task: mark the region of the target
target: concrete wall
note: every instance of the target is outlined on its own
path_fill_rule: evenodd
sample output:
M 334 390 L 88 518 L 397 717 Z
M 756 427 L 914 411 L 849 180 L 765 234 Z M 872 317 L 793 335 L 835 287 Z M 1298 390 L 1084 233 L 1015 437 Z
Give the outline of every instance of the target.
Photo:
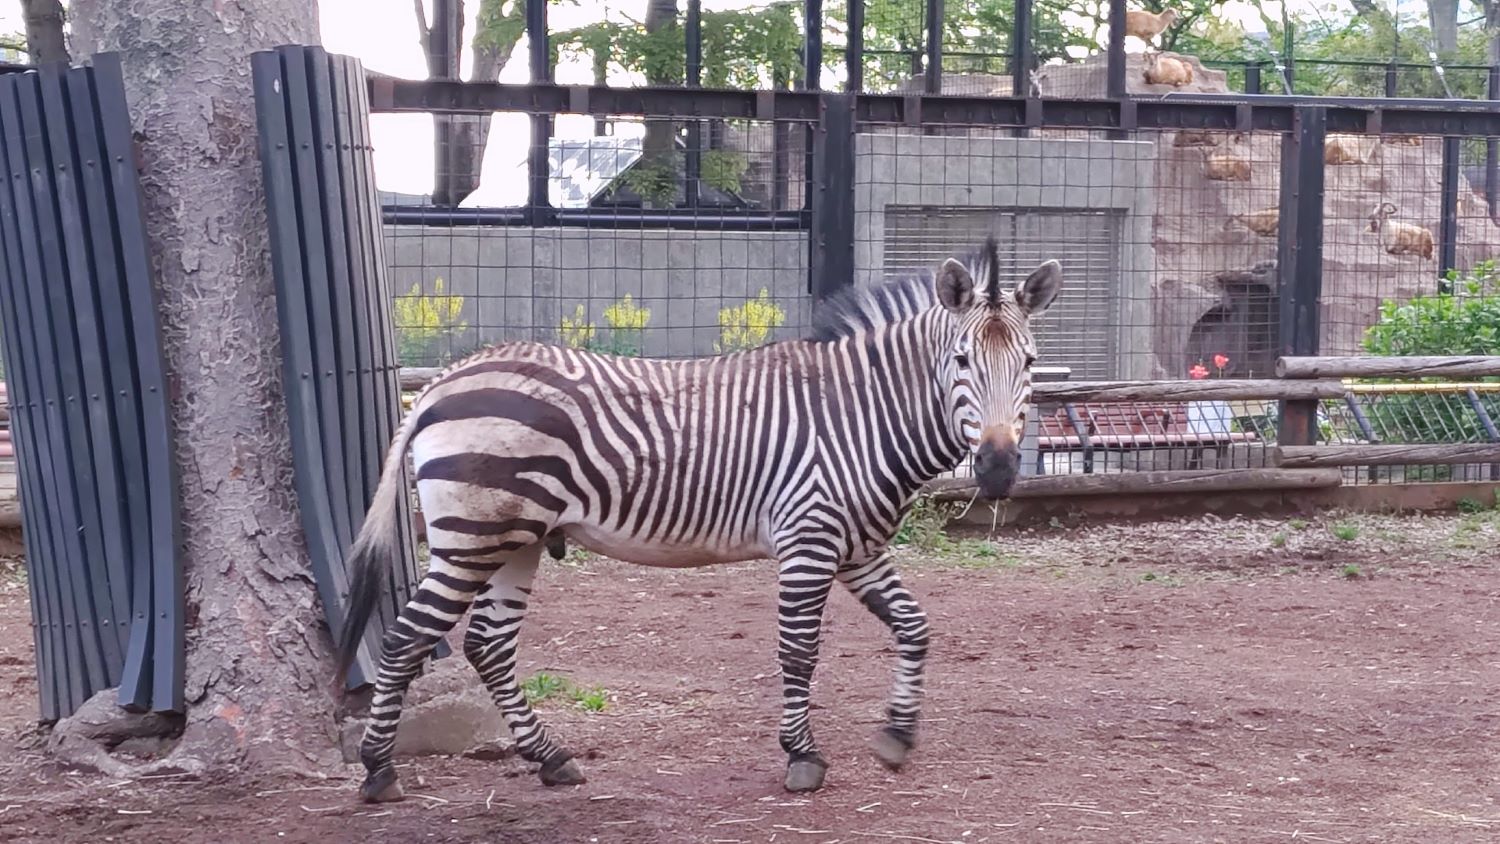
M 1019 138 L 976 132 L 964 137 L 906 134 L 860 134 L 856 143 L 855 210 L 855 262 L 857 283 L 871 283 L 882 277 L 887 207 L 893 204 L 1004 209 L 1080 209 L 1117 211 L 1123 214 L 1117 285 L 1112 295 L 1117 309 L 1111 313 L 1071 313 L 1068 318 L 1098 318 L 1103 325 L 1114 326 L 1116 350 L 1149 349 L 1152 337 L 1151 281 L 1154 269 L 1151 229 L 1155 208 L 1153 143 L 1091 139 Z M 1116 378 L 1144 378 L 1150 375 L 1149 362 L 1141 355 L 1121 353 Z M 1038 326 L 1038 342 L 1045 349 L 1045 330 Z M 1065 359 L 1047 362 L 1066 365 Z
M 713 354 L 720 337 L 719 310 L 741 305 L 765 288 L 785 314 L 785 323 L 771 333 L 774 340 L 803 335 L 809 322 L 807 233 L 803 232 L 735 232 L 503 227 L 436 228 L 392 225 L 386 229 L 386 255 L 394 292 L 399 298 L 418 285 L 431 296 L 436 278 L 444 279 L 444 294 L 464 297 L 460 318 L 466 326 L 424 350 L 422 364 L 460 355 L 483 344 L 522 339 L 557 341 L 560 319 L 573 316 L 579 304 L 600 330 L 600 340 L 608 342 L 604 310 L 628 293 L 634 303 L 652 311 L 643 335 L 645 355 L 677 357 Z

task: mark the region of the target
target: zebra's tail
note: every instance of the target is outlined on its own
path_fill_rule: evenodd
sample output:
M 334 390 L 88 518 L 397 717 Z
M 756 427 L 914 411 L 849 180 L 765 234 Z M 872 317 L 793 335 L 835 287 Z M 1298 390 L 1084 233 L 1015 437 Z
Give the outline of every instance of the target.
M 403 479 L 402 465 L 413 433 L 413 414 L 409 413 L 400 426 L 389 450 L 381 478 L 363 525 L 346 557 L 346 568 L 350 578 L 349 593 L 342 627 L 338 634 L 336 688 L 346 689 L 348 669 L 354 661 L 369 620 L 381 597 L 381 586 L 391 561 L 397 552 L 399 507 L 400 496 L 408 494 Z

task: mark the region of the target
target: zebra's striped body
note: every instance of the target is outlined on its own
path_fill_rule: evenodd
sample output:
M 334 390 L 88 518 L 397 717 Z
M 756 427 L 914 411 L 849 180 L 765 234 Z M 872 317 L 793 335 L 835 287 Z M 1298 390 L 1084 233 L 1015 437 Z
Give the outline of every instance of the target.
M 355 546 L 350 618 L 341 638 L 341 656 L 347 666 L 375 599 L 400 476 L 394 469 L 410 447 L 432 560 L 420 589 L 387 634 L 362 756 L 369 773 L 363 795 L 372 801 L 400 797 L 390 759 L 402 694 L 432 646 L 473 606 L 464 648 L 508 720 L 522 757 L 539 764 L 548 785 L 583 781 L 568 751 L 541 726 L 515 680 L 515 642 L 545 537 L 556 532 L 597 553 L 650 566 L 691 566 L 764 558 L 779 560 L 779 647 L 785 690 L 780 740 L 790 757 L 787 786 L 798 791 L 820 786 L 825 768 L 808 725 L 808 688 L 817 658 L 822 610 L 833 581 L 840 581 L 895 632 L 900 659 L 886 727 L 875 747 L 883 761 L 899 767 L 914 736 L 928 636 L 926 619 L 890 564 L 888 545 L 921 485 L 983 446 L 985 426 L 998 411 L 1011 451 L 1018 439 L 1016 420 L 1029 397 L 1030 340 L 1024 308 L 1000 293 L 992 243 L 975 264 L 986 295 L 944 296 L 946 279 L 977 293 L 966 268 L 951 260 L 935 278 L 916 279 L 848 296 L 814 340 L 786 342 L 722 357 L 685 361 L 627 359 L 532 343 L 498 346 L 448 369 L 419 395 L 395 440 L 377 499 Z M 975 378 L 988 333 L 1006 337 L 1003 400 Z M 1056 264 L 1048 263 L 1045 276 L 1056 292 Z

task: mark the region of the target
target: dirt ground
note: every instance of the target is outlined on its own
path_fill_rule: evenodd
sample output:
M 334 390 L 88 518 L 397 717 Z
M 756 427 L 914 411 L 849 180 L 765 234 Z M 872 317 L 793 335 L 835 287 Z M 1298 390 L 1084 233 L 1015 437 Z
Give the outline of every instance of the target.
M 844 593 L 832 600 L 815 692 L 815 728 L 832 768 L 822 793 L 793 797 L 780 789 L 784 760 L 775 740 L 780 686 L 774 656 L 774 576 L 765 564 L 690 571 L 648 570 L 600 560 L 553 565 L 541 583 L 523 648 L 523 672 L 546 672 L 606 691 L 603 711 L 591 712 L 559 694 L 540 707 L 584 760 L 590 783 L 574 789 L 545 790 L 522 761 L 426 757 L 405 762 L 406 802 L 370 808 L 354 800 L 359 771 L 350 766 L 322 782 L 233 775 L 210 781 L 173 778 L 127 781 L 58 768 L 26 737 L 36 706 L 26 591 L 12 581 L 0 598 L 0 841 L 845 842 L 1087 841 L 1092 842 L 1459 842 L 1500 840 L 1500 513 L 1440 517 L 1335 517 L 1305 521 L 1196 520 L 1168 524 L 1046 527 L 987 540 L 918 532 L 902 569 L 933 620 L 934 642 L 920 744 L 905 772 L 888 774 L 867 753 L 894 667 L 886 632 Z

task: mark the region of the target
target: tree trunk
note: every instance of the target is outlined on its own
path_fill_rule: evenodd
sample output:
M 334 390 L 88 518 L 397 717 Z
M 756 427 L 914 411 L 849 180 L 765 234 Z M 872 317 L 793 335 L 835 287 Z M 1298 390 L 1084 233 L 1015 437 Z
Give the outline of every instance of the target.
M 1430 22 L 1435 48 L 1441 57 L 1447 58 L 1457 51 L 1458 43 L 1458 0 L 1428 0 Z
M 642 157 L 636 168 L 642 172 L 653 171 L 660 175 L 652 182 L 659 187 L 660 192 L 644 198 L 645 204 L 671 208 L 675 203 L 678 168 L 676 160 L 675 125 L 672 120 L 651 120 L 646 122 Z M 679 28 L 679 13 L 677 0 L 649 0 L 644 23 L 649 39 L 653 37 L 664 39 L 672 37 L 671 31 Z M 662 61 L 648 62 L 646 70 L 647 82 L 651 85 L 671 85 L 677 81 L 677 74 Z M 677 51 L 657 49 L 654 55 L 681 56 Z
M 65 14 L 60 0 L 21 0 L 28 54 L 33 64 L 70 61 L 64 34 Z
M 449 118 L 447 167 L 435 182 L 434 203 L 442 205 L 457 205 L 478 188 L 482 173 L 482 166 L 493 115 L 455 115 Z M 474 54 L 471 81 L 496 81 L 507 64 L 524 29 L 525 0 L 481 0 L 472 46 Z
M 171 761 L 188 768 L 243 766 L 265 770 L 309 770 L 337 764 L 329 649 L 294 501 L 292 456 L 282 380 L 277 312 L 259 160 L 250 67 L 250 53 L 289 43 L 318 43 L 315 0 L 241 0 L 229 4 L 175 0 L 73 0 L 73 37 L 81 55 L 113 50 L 122 54 L 129 107 L 138 147 L 152 267 L 159 286 L 163 338 L 180 475 L 185 568 L 187 635 L 186 726 Z

